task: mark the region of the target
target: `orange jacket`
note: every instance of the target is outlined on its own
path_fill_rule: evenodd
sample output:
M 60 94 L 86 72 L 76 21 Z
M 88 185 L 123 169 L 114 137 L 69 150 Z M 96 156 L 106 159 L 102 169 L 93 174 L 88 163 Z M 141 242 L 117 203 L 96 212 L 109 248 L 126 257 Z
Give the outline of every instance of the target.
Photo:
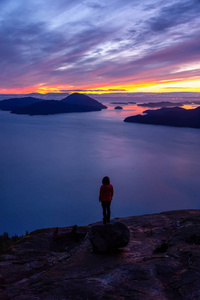
M 113 192 L 113 187 L 110 183 L 109 185 L 101 185 L 100 190 L 99 196 L 99 200 L 100 202 L 105 201 L 111 201 L 113 196 L 114 190 Z

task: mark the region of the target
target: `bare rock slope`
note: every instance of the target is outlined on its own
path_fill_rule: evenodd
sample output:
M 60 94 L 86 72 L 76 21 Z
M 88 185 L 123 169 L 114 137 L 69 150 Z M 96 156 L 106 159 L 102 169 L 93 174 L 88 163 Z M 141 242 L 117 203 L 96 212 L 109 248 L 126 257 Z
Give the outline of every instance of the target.
M 200 299 L 200 210 L 186 210 L 182 211 L 174 211 L 157 214 L 121 218 L 117 220 L 123 223 L 130 229 L 130 240 L 128 246 L 115 252 L 100 254 L 92 252 L 92 247 L 88 238 L 87 233 L 91 226 L 45 229 L 36 231 L 25 237 L 0 257 L 0 299 L 13 299 L 17 300 L 24 299 L 34 300 L 39 299 L 49 300 L 58 299 L 62 300 L 67 299 L 134 299 L 149 300 L 182 299 L 193 300 Z

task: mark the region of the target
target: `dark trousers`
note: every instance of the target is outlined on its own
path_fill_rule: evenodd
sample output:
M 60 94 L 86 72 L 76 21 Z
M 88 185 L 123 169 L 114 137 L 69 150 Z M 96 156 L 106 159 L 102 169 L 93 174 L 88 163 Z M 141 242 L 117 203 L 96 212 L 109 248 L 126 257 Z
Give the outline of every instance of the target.
M 109 223 L 110 221 L 110 213 L 111 215 L 110 209 L 111 201 L 102 201 L 101 204 L 102 202 L 103 214 L 103 220 L 104 224 Z

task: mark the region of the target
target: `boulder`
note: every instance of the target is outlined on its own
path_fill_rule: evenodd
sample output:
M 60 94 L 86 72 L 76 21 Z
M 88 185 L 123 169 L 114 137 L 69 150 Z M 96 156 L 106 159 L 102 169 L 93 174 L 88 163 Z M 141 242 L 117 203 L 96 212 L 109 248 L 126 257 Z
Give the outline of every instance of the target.
M 90 228 L 88 235 L 90 241 L 92 245 L 95 252 L 104 252 L 116 250 L 116 249 L 127 246 L 128 243 L 130 238 L 130 234 L 129 230 L 127 226 L 120 222 L 116 222 L 112 224 L 100 225 L 95 225 Z

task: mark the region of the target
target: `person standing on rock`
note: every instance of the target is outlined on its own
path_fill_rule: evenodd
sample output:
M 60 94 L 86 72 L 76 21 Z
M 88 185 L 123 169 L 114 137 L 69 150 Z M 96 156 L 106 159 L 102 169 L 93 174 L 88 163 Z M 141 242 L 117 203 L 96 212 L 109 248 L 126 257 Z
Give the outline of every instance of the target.
M 106 224 L 110 222 L 110 216 L 111 212 L 110 211 L 110 207 L 113 196 L 114 190 L 113 192 L 113 187 L 110 183 L 110 180 L 108 176 L 105 176 L 102 180 L 102 184 L 100 188 L 99 199 L 100 203 L 101 202 L 103 210 L 103 223 Z

